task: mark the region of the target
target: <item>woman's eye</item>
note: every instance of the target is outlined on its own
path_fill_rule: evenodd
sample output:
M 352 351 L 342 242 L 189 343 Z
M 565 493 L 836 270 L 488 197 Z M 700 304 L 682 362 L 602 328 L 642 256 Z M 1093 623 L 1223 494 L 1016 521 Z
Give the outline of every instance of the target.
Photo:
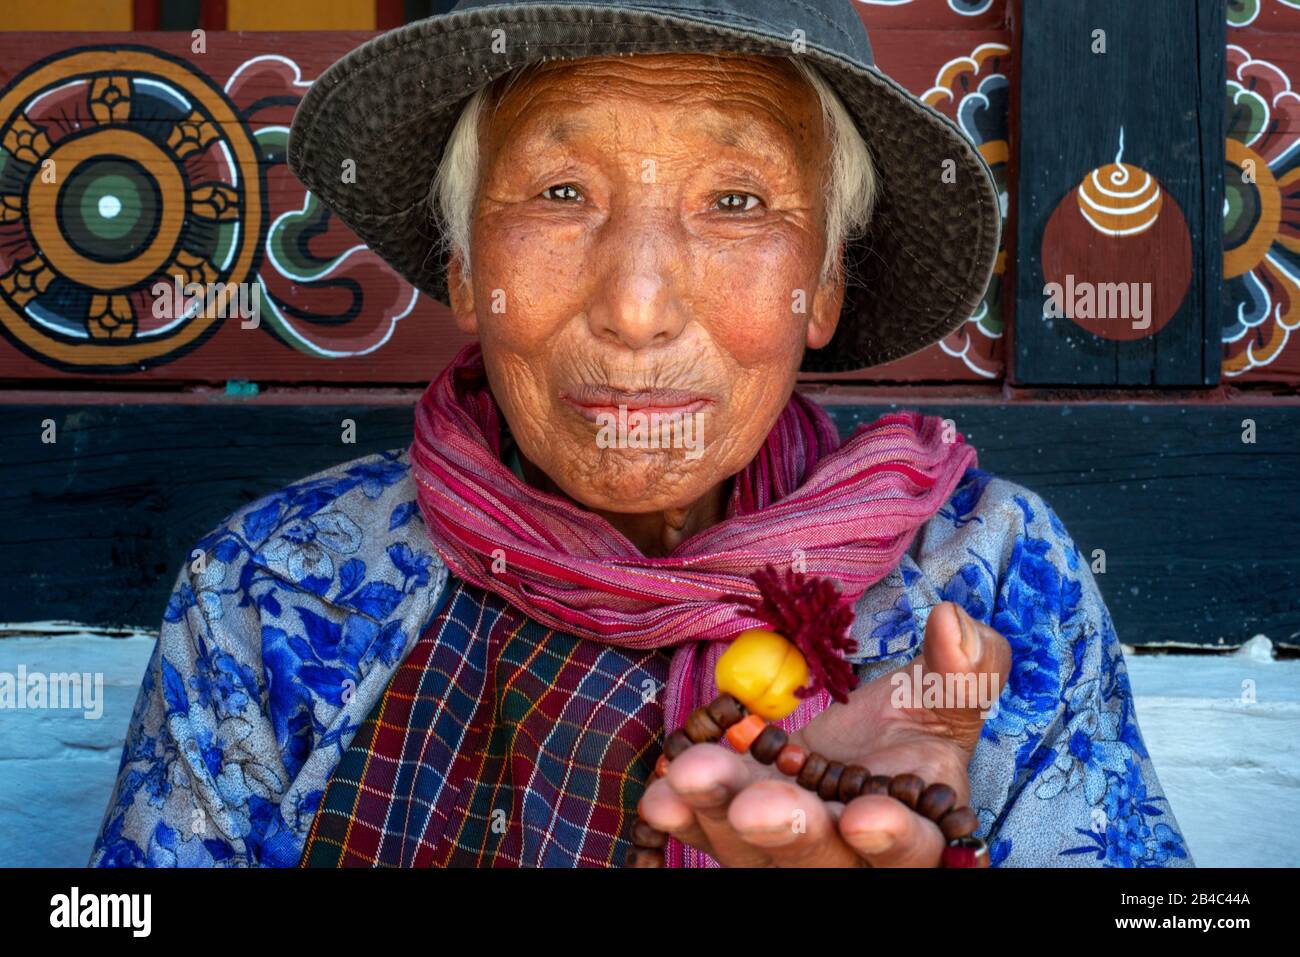
M 726 194 L 719 199 L 718 205 L 723 208 L 739 211 L 747 211 L 753 208 L 761 202 L 758 197 L 747 193 L 738 192 Z
M 543 191 L 542 195 L 549 199 L 559 199 L 562 201 L 574 201 L 581 198 L 581 196 L 577 189 L 571 184 L 559 184 L 561 185 L 552 186 Z

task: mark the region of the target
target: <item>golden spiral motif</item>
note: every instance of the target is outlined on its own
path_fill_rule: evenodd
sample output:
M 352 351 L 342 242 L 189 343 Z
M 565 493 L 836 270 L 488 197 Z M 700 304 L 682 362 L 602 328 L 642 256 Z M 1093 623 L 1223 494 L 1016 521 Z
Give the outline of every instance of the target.
M 1100 233 L 1110 236 L 1128 236 L 1143 233 L 1154 224 L 1163 204 L 1163 193 L 1155 178 L 1139 167 L 1120 162 L 1115 162 L 1093 170 L 1085 176 L 1076 191 L 1076 199 L 1082 216 Z

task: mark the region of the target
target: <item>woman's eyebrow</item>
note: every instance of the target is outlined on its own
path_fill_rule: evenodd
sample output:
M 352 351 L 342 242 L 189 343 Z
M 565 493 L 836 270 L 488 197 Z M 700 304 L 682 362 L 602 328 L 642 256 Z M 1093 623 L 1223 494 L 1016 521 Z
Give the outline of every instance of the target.
M 786 147 L 789 131 L 777 125 L 760 120 L 743 123 L 737 123 L 711 110 L 701 111 L 696 121 L 698 127 L 723 145 L 743 152 L 757 159 L 784 169 L 796 159 L 794 151 Z
M 547 113 L 539 116 L 525 117 L 506 135 L 520 143 L 536 143 L 543 146 L 552 144 L 567 145 L 576 135 L 590 132 L 594 126 L 588 118 L 572 113 Z
M 552 115 L 543 119 L 537 133 L 549 141 L 563 144 L 568 142 L 574 134 L 587 132 L 591 129 L 592 125 L 589 121 L 575 116 L 556 116 Z

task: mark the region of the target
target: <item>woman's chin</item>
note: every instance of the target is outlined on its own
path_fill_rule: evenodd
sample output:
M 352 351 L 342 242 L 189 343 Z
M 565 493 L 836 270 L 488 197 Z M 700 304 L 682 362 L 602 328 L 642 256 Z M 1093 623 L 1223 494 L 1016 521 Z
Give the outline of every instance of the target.
M 605 449 L 601 451 L 597 462 L 585 468 L 566 470 L 562 476 L 550 476 L 568 495 L 590 509 L 632 514 L 688 508 L 708 493 L 718 482 L 711 468 L 702 467 L 700 459 L 690 459 L 680 450 Z

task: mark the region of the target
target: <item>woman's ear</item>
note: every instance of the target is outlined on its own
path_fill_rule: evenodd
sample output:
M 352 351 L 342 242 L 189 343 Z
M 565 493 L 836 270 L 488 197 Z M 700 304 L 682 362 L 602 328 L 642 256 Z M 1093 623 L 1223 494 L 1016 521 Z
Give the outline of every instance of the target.
M 842 269 L 837 271 L 819 286 L 813 300 L 807 332 L 806 343 L 808 349 L 818 349 L 824 347 L 831 341 L 839 322 L 845 294 L 845 283 Z M 845 246 L 841 243 L 836 255 L 842 257 Z
M 472 284 L 463 269 L 462 257 L 459 251 L 455 251 L 450 258 L 448 266 L 448 288 L 451 309 L 458 329 L 468 335 L 477 335 L 478 327 Z

